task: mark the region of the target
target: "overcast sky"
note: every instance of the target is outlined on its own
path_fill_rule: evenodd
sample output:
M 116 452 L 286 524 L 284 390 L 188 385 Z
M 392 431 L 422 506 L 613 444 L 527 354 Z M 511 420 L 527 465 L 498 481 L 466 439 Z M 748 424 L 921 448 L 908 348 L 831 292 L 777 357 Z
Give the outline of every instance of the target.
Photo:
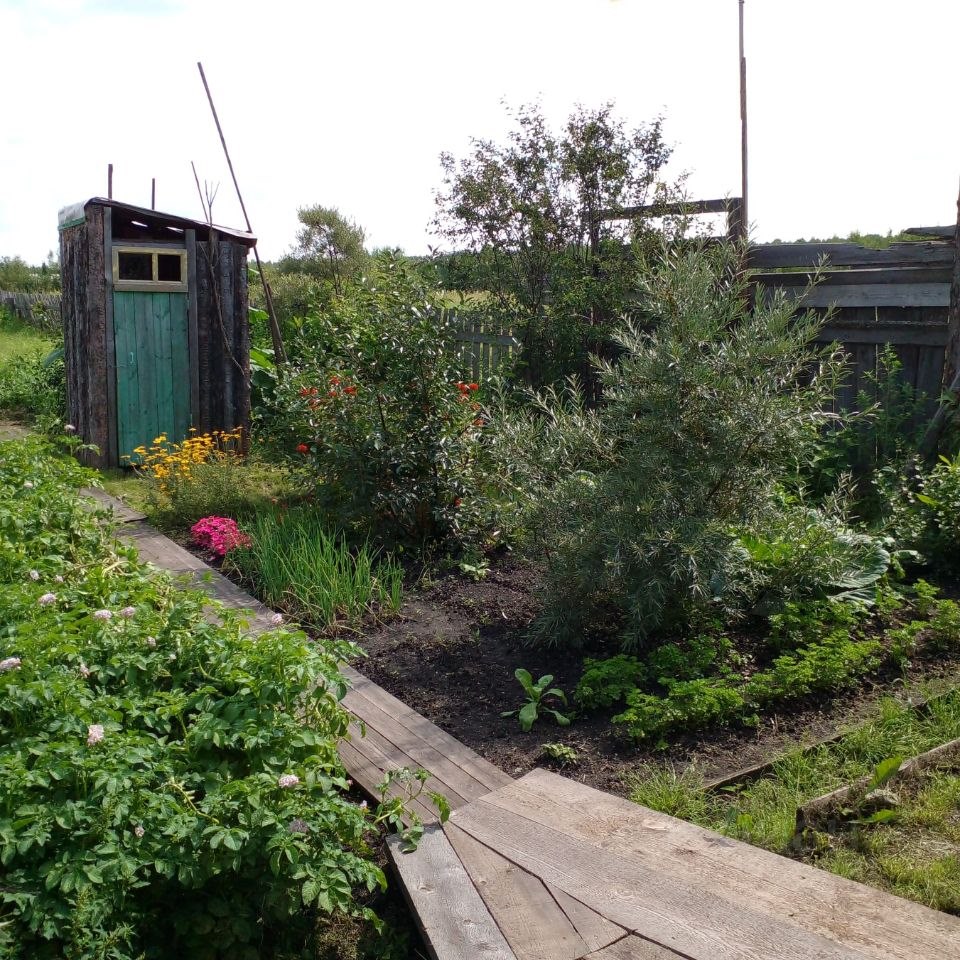
M 577 102 L 591 107 L 612 99 L 628 124 L 664 114 L 666 139 L 675 144 L 672 172 L 690 171 L 690 197 L 737 196 L 740 187 L 737 0 L 276 0 L 264 4 L 235 0 L 0 0 L 0 253 L 38 261 L 57 245 L 56 216 L 60 206 L 105 193 L 107 164 L 114 163 L 114 198 L 149 206 L 151 177 L 157 177 L 157 209 L 202 218 L 189 163 L 195 160 L 202 179 L 220 182 L 213 219 L 240 227 L 242 220 L 195 65 L 204 62 L 262 255 L 274 259 L 293 242 L 298 205 L 335 205 L 366 228 L 369 244 L 426 252 L 441 150 L 466 154 L 470 137 L 501 138 L 508 124 L 501 100 L 517 106 L 538 99 L 557 125 Z M 795 238 L 955 222 L 960 159 L 955 60 L 960 17 L 958 0 L 746 0 L 750 130 L 750 212 L 754 239 Z

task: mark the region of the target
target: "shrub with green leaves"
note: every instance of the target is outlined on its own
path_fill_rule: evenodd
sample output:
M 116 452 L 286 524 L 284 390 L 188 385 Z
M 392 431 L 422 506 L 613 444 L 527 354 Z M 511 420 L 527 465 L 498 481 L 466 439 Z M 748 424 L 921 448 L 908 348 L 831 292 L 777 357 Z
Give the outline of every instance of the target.
M 317 502 L 335 523 L 363 538 L 416 546 L 473 542 L 485 526 L 485 481 L 480 462 L 486 419 L 479 400 L 479 384 L 467 382 L 457 355 L 454 319 L 443 309 L 438 296 L 400 261 L 384 256 L 370 276 L 310 321 L 311 339 L 291 346 L 294 371 L 277 389 L 275 413 L 264 422 L 276 448 L 305 470 L 315 486 Z
M 70 459 L 57 459 L 39 440 L 0 444 L 0 864 L 0 955 L 12 958 L 250 957 L 300 948 L 318 912 L 365 913 L 354 894 L 385 884 L 369 853 L 374 817 L 351 800 L 335 743 L 347 730 L 338 662 L 352 651 L 346 643 L 310 643 L 303 633 L 283 628 L 255 638 L 242 631 L 238 614 L 221 610 L 221 625 L 205 620 L 206 594 L 178 585 L 139 562 L 132 548 L 120 546 L 81 505 L 75 490 L 93 477 Z
M 952 457 L 941 456 L 938 463 L 921 479 L 919 492 L 915 494 L 910 508 L 901 523 L 900 535 L 919 550 L 928 561 L 934 565 L 953 571 L 960 568 L 960 453 Z
M 583 710 L 595 710 L 610 707 L 622 701 L 628 693 L 642 685 L 647 675 L 647 669 L 637 658 L 624 654 L 620 654 L 611 658 L 600 660 L 586 658 L 583 663 L 584 671 L 573 695 L 575 703 Z
M 820 322 L 813 314 L 796 314 L 793 304 L 780 295 L 749 308 L 749 276 L 742 270 L 741 249 L 725 244 L 708 245 L 666 244 L 658 259 L 639 275 L 643 320 L 621 330 L 617 338 L 622 355 L 618 363 L 601 365 L 605 403 L 574 418 L 573 445 L 563 433 L 571 417 L 540 417 L 543 442 L 566 450 L 567 470 L 559 469 L 552 483 L 532 492 L 526 525 L 528 550 L 545 561 L 543 607 L 534 635 L 546 644 L 578 644 L 586 632 L 599 626 L 617 631 L 624 648 L 636 648 L 654 631 L 688 619 L 693 610 L 734 601 L 736 576 L 744 561 L 735 548 L 737 531 L 751 529 L 776 503 L 777 484 L 791 474 L 829 415 L 825 411 L 843 366 L 840 356 L 813 344 Z

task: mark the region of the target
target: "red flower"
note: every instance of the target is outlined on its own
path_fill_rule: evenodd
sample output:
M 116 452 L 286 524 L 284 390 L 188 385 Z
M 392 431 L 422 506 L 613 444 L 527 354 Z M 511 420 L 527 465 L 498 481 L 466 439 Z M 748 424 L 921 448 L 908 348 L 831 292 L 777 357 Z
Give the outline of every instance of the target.
M 471 391 L 476 391 L 479 389 L 479 385 L 477 383 L 473 382 L 468 385 L 468 389 Z
M 453 504 L 455 508 L 459 508 L 460 507 L 462 503 L 462 499 L 460 498 L 456 498 Z
M 305 454 L 309 452 L 309 448 L 305 443 L 299 443 L 296 448 L 297 452 L 301 454 Z
M 306 387 L 300 388 L 299 395 L 302 396 L 306 396 L 310 395 L 310 388 Z
M 335 386 L 340 384 L 341 378 L 336 375 L 332 375 L 329 379 L 330 384 Z
M 482 427 L 484 423 L 484 421 L 480 418 L 473 420 L 473 425 L 477 427 Z
M 335 397 L 338 395 L 336 390 L 330 390 L 328 393 L 328 397 Z
M 348 395 L 352 395 L 356 394 L 357 390 L 356 386 L 351 385 L 344 387 L 343 392 Z

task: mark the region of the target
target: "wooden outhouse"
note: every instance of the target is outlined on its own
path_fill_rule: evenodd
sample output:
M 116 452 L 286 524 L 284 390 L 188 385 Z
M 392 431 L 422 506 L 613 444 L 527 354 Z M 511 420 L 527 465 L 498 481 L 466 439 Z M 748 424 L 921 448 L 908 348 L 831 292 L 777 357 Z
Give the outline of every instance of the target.
M 136 446 L 149 443 L 162 432 L 172 441 L 183 440 L 191 426 L 202 432 L 248 427 L 250 409 L 247 256 L 256 239 L 251 234 L 97 197 L 59 211 L 60 254 L 68 417 L 82 439 L 99 447 L 99 454 L 85 458 L 95 467 L 125 465 Z

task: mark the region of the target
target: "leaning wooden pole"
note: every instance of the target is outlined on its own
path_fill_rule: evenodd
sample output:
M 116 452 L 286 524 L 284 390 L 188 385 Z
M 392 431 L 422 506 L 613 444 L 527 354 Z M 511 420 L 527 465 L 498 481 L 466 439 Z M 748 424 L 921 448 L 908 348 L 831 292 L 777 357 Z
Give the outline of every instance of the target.
M 275 356 L 278 363 L 286 363 L 286 356 L 282 340 L 282 336 L 276 316 L 269 285 L 266 280 L 257 249 L 255 244 L 253 248 L 258 271 L 264 290 Z M 197 62 L 198 68 L 222 145 L 228 166 L 243 214 L 248 232 L 253 233 L 252 229 L 232 163 L 210 89 L 201 63 Z
M 957 208 L 957 220 L 954 237 L 954 263 L 951 282 L 948 317 L 947 340 L 944 353 L 944 362 L 940 403 L 921 442 L 920 453 L 925 460 L 932 461 L 937 454 L 942 436 L 952 416 L 960 404 L 960 195 L 958 195 Z

